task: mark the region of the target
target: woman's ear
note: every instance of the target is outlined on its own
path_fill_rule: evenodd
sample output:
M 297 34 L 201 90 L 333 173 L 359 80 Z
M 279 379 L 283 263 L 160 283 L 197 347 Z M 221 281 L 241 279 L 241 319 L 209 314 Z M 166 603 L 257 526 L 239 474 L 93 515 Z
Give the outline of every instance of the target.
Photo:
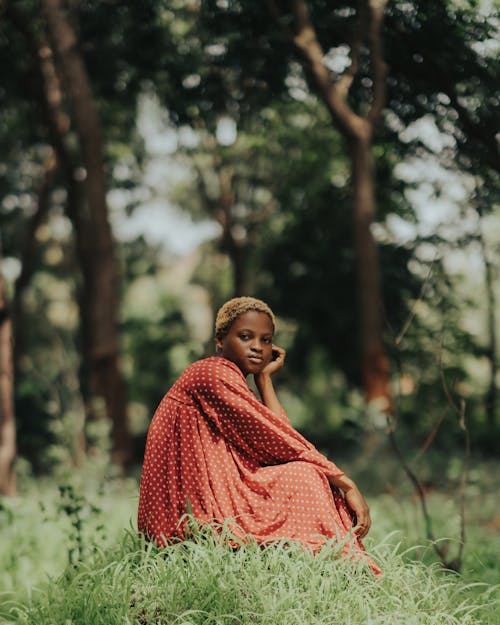
M 220 354 L 221 352 L 222 354 L 222 343 L 220 339 L 216 338 L 215 340 L 216 348 L 216 353 Z

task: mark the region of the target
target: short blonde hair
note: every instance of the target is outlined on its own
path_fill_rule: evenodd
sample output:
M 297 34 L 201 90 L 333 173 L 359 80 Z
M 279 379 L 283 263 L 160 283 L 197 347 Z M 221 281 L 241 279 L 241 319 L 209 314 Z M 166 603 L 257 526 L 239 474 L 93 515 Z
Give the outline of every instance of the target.
M 215 324 L 215 338 L 220 339 L 226 336 L 235 320 L 243 314 L 250 311 L 255 311 L 267 314 L 271 320 L 274 332 L 276 328 L 276 322 L 275 315 L 267 304 L 261 300 L 251 297 L 244 296 L 233 298 L 222 305 L 217 314 Z

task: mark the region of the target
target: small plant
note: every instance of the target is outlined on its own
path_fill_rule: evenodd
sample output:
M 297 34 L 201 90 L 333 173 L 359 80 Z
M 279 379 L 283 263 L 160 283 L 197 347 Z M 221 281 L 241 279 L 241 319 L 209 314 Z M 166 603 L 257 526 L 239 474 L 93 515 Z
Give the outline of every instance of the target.
M 89 502 L 84 495 L 77 493 L 71 484 L 60 484 L 58 488 L 60 496 L 60 500 L 58 506 L 58 512 L 66 515 L 70 522 L 71 527 L 68 537 L 69 541 L 67 551 L 69 564 L 74 567 L 84 560 L 89 550 L 94 551 L 96 548 L 96 534 L 103 540 L 105 539 L 104 530 L 104 525 L 101 523 L 92 528 L 93 534 L 93 545 L 88 549 L 85 539 L 85 526 L 89 524 L 95 517 L 99 517 L 102 512 L 101 508 Z
M 0 497 L 0 528 L 9 526 L 13 523 L 14 517 L 12 510 L 8 507 L 7 503 L 4 499 Z

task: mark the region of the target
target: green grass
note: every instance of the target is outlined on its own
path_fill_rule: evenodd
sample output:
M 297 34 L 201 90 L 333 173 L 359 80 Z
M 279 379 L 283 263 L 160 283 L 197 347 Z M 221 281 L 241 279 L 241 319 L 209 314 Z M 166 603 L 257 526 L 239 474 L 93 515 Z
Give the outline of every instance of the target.
M 167 625 L 247 625 L 448 625 L 498 625 L 498 594 L 498 555 L 500 544 L 498 533 L 486 526 L 494 511 L 494 497 L 480 497 L 473 510 L 462 576 L 448 572 L 437 566 L 431 546 L 415 546 L 424 542 L 418 506 L 410 499 L 399 501 L 384 495 L 371 501 L 375 527 L 366 546 L 385 571 L 377 578 L 365 566 L 335 557 L 334 549 L 326 548 L 316 557 L 298 547 L 271 546 L 263 550 L 251 543 L 235 551 L 206 531 L 198 532 L 194 539 L 160 550 L 141 543 L 130 526 L 136 507 L 136 483 L 116 481 L 102 488 L 81 480 L 70 497 L 61 498 L 55 485 L 32 485 L 22 498 L 3 501 L 0 510 L 0 623 L 47 625 Z M 459 519 L 447 497 L 435 494 L 430 501 L 437 528 L 453 536 Z M 81 556 L 76 566 L 68 563 Z

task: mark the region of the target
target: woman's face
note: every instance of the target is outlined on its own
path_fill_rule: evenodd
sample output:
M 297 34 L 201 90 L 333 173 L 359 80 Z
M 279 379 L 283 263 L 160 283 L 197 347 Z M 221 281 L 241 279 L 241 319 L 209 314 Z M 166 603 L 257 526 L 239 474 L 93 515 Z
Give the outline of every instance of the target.
M 266 313 L 255 311 L 249 311 L 240 315 L 232 324 L 226 336 L 221 339 L 216 339 L 216 345 L 222 356 L 235 363 L 245 375 L 260 373 L 265 366 L 272 360 L 272 353 L 273 325 L 270 318 Z

